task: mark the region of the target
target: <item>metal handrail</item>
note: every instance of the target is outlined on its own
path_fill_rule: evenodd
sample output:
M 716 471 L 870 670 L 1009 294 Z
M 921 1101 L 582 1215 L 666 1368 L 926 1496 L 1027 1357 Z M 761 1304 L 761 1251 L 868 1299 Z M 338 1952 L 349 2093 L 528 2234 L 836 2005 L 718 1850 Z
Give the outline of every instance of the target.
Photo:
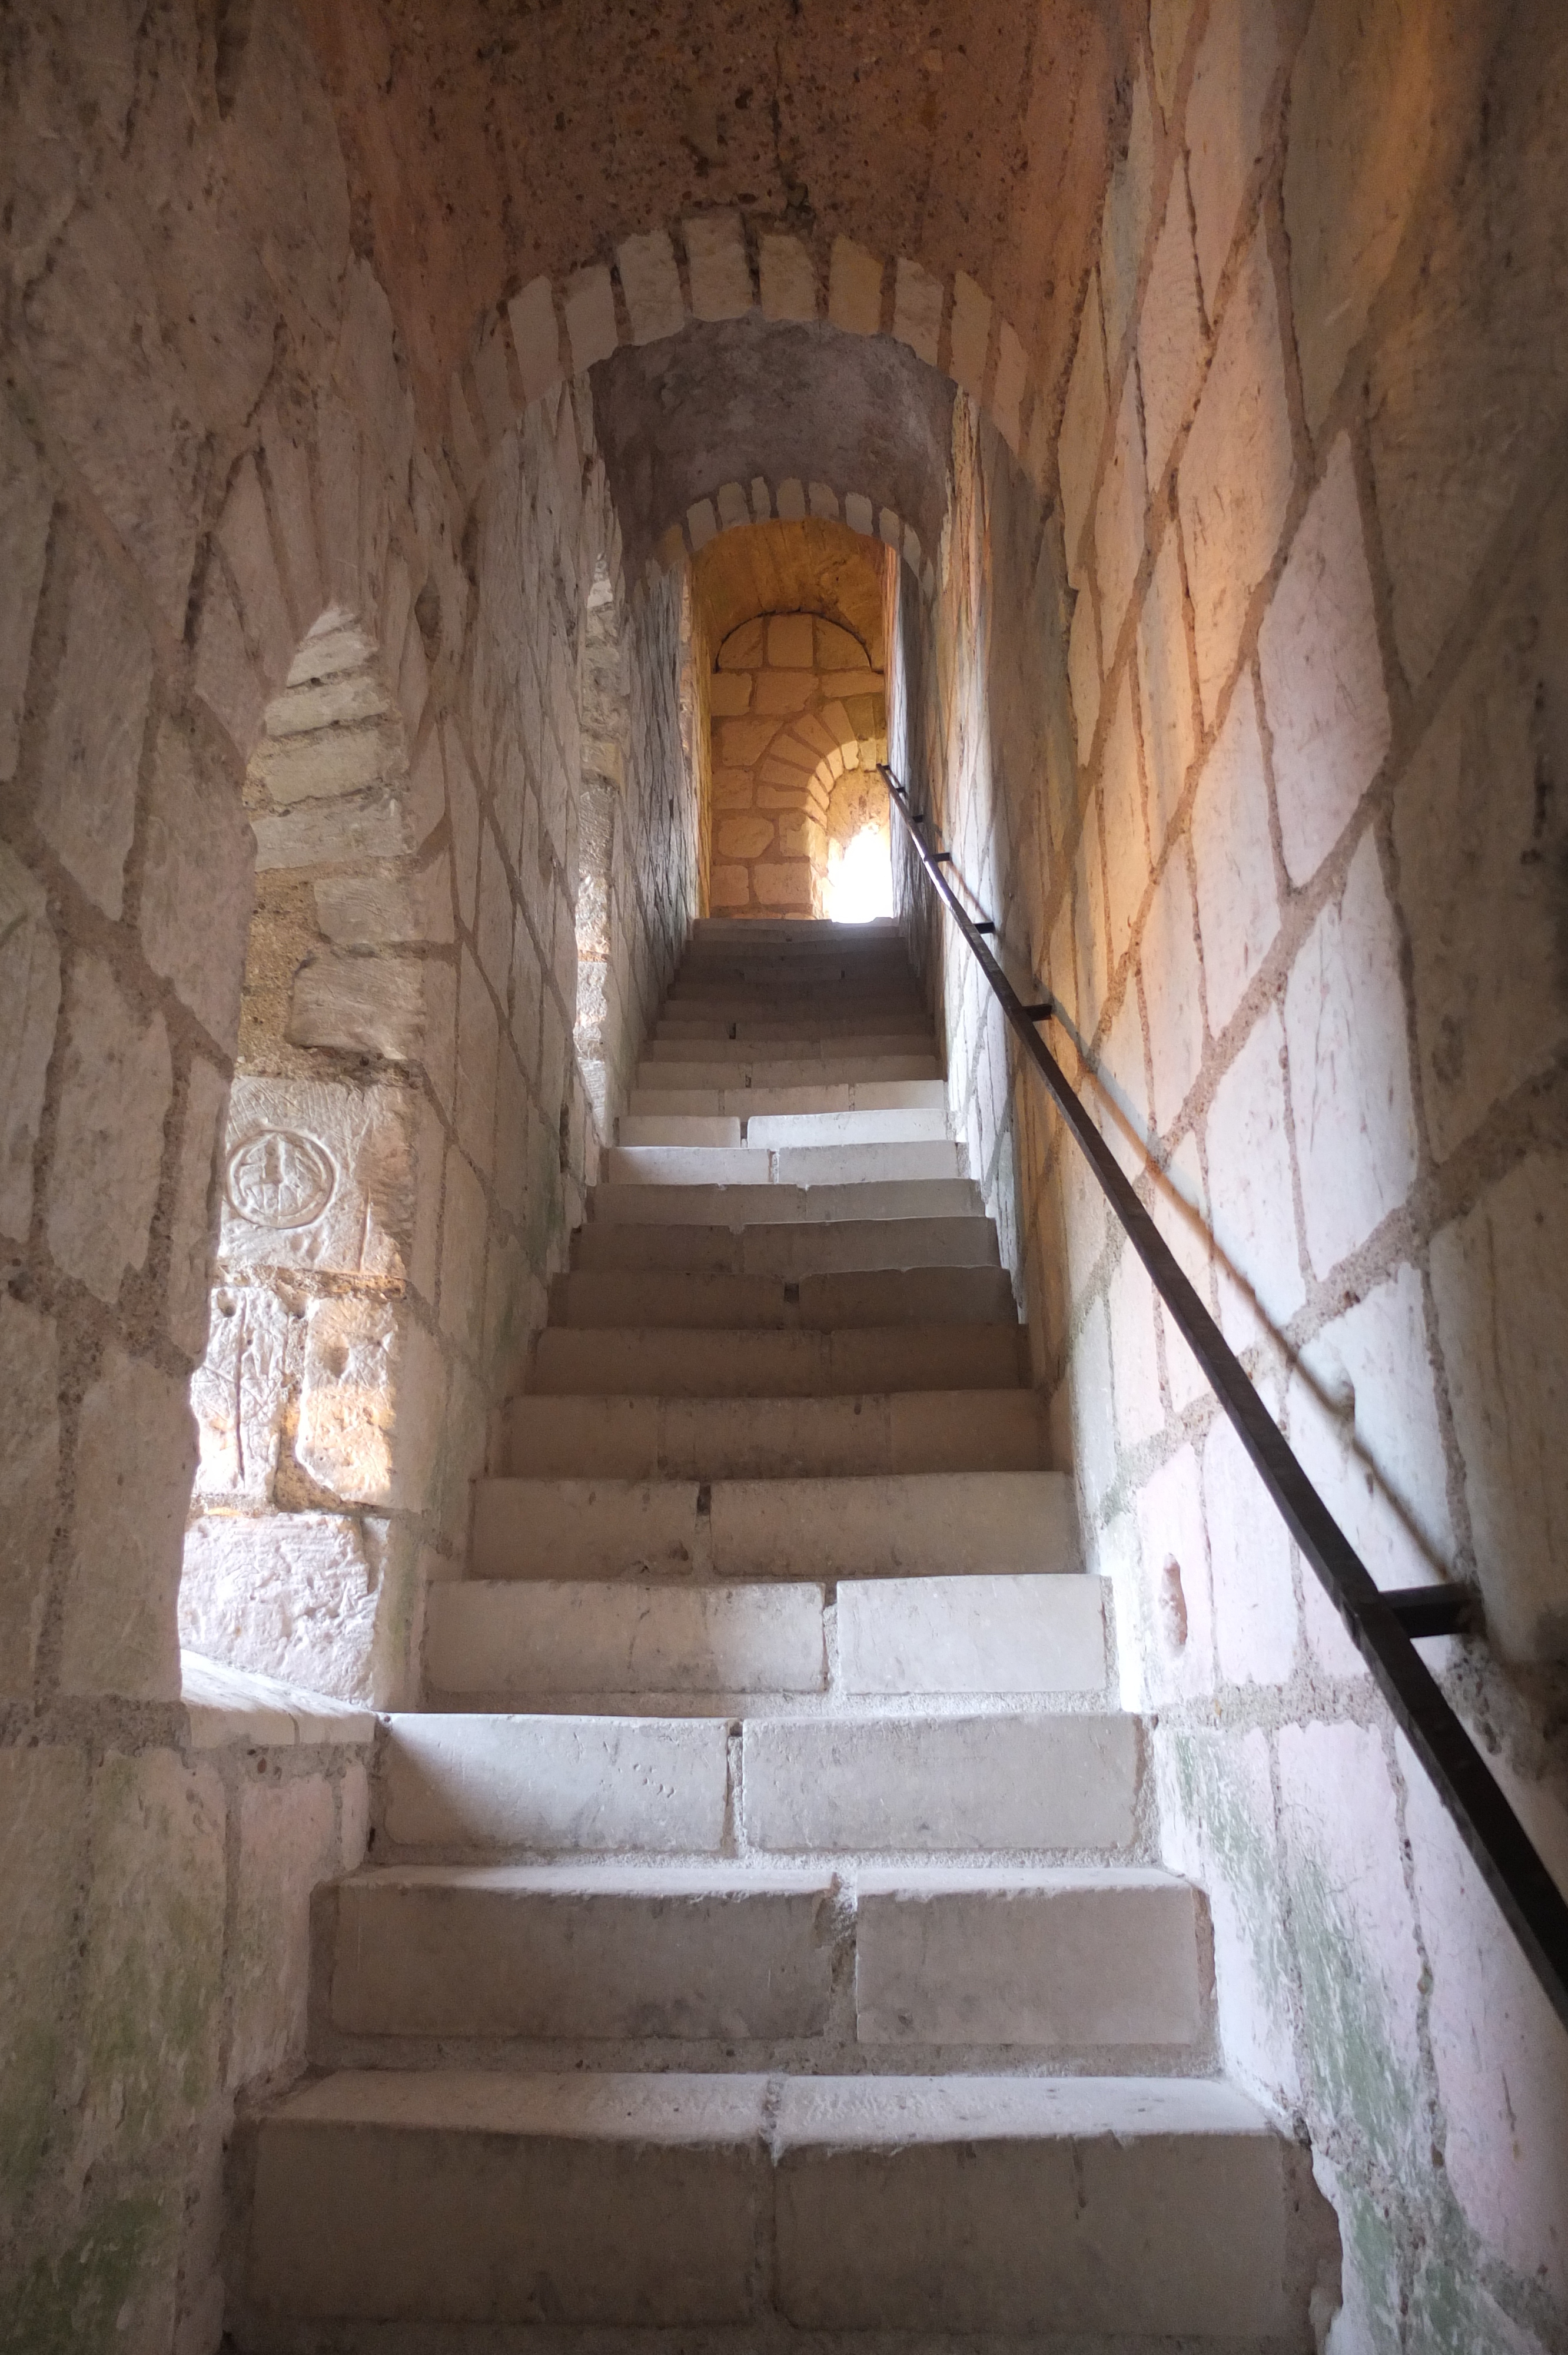
M 1568 2029 L 1568 1905 L 1482 1756 L 1414 1646 L 1413 1636 L 1449 1633 L 1469 1624 L 1470 1598 L 1441 1588 L 1382 1592 L 1328 1509 L 1035 1026 L 1056 1014 L 1053 1002 L 1023 1005 L 984 941 L 995 925 L 970 918 L 944 872 L 952 858 L 922 839 L 928 817 L 912 811 L 906 794 L 885 765 L 880 772 L 927 874 L 959 926 L 1010 1024 L 1050 1091 L 1157 1291 L 1196 1359 L 1290 1533 L 1315 1572 L 1354 1645 L 1430 1778 L 1559 2019 Z

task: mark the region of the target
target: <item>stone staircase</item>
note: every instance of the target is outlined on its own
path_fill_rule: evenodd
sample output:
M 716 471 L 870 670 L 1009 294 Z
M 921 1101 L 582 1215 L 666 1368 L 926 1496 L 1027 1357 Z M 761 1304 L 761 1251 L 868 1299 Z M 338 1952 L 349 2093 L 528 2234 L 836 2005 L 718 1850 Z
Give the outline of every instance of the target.
M 1009 1281 L 949 1126 L 932 1031 L 892 926 L 699 923 L 505 1431 L 505 1471 L 479 1484 L 469 1578 L 429 1597 L 427 1711 L 390 1721 L 380 1754 L 373 1864 L 318 1896 L 312 2079 L 248 2129 L 237 2344 L 247 2350 L 1045 2345 L 1086 2349 L 1309 2349 L 1308 2291 L 1328 2241 L 1307 2157 L 1215 2073 L 1207 1919 L 1201 1892 L 1157 1868 L 1141 1727 L 1115 1706 L 1099 1583 L 1082 1574 L 1070 1481 L 1052 1469 Z

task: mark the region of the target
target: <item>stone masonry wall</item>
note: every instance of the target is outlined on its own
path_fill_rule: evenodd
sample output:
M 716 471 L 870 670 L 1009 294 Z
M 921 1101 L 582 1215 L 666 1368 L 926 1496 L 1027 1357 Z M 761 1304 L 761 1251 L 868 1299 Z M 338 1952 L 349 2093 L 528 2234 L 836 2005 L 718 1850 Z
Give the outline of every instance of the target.
M 1047 984 L 1064 1009 L 1052 1035 L 1180 1254 L 1380 1583 L 1459 1577 L 1484 1598 L 1488 1640 L 1425 1647 L 1549 1860 L 1568 1879 L 1562 1359 L 1568 1220 L 1563 909 L 1568 201 L 1558 123 L 1568 88 L 1568 32 L 1550 9 L 1213 1 L 1152 9 L 1081 316 L 1047 517 L 992 429 L 959 404 L 950 520 L 929 634 L 906 597 L 892 728 L 1017 976 Z M 1027 1298 L 1035 1358 L 1098 1567 L 1114 1581 L 1127 1702 L 1152 1712 L 1169 1859 L 1210 1890 L 1228 2064 L 1308 2133 L 1344 2233 L 1344 2299 L 1332 2355 L 1558 2350 L 1568 2342 L 1568 2042 L 1035 1083 L 1009 1066 L 1005 1036 L 906 895 L 905 899 L 946 1006 L 956 1107 Z
M 263 1556 L 187 1596 L 190 1633 L 236 1657 L 305 1670 L 279 1596 L 319 1608 L 318 1681 L 387 1700 L 415 1693 L 420 1582 L 454 1568 L 490 1412 L 524 1350 L 592 1171 L 597 1141 L 573 1050 L 581 611 L 601 559 L 619 595 L 617 544 L 581 381 L 517 407 L 465 493 L 423 443 L 387 296 L 356 242 L 335 129 L 292 13 L 263 0 L 250 11 L 28 12 L 8 27 L 0 122 L 5 270 L 0 381 L 0 1842 L 8 1930 L 0 1972 L 0 2341 L 25 2347 L 209 2355 L 221 2327 L 216 2236 L 221 2148 L 237 2103 L 300 2065 L 308 1889 L 361 1850 L 364 1806 L 352 1749 L 238 1714 L 226 1733 L 185 1705 L 175 1610 L 198 1434 L 187 1397 L 198 1367 L 204 1491 Z M 640 1025 L 665 980 L 695 895 L 697 826 L 676 704 L 680 581 L 634 602 L 627 780 L 637 886 L 622 1022 Z M 222 1211 L 221 1333 L 208 1349 L 209 1259 Z
M 712 719 L 713 865 L 709 876 L 709 907 L 714 915 L 821 914 L 829 864 L 829 815 L 834 791 L 850 773 L 872 769 L 886 755 L 883 674 L 872 668 L 868 651 L 847 630 L 821 617 L 801 613 L 760 616 L 730 632 L 719 646 L 708 689 Z

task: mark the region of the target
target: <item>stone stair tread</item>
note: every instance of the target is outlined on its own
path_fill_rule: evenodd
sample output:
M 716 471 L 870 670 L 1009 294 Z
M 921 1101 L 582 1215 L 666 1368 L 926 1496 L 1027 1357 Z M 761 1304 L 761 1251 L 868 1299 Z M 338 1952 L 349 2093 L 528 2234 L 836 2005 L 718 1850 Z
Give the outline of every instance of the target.
M 837 1146 L 901 1146 L 951 1142 L 945 1105 L 768 1111 L 762 1104 L 744 1105 L 724 1111 L 684 1111 L 678 1108 L 628 1112 L 616 1124 L 620 1148 L 733 1149 L 743 1145 L 753 1153 L 787 1148 L 821 1150 Z
M 641 1072 L 630 1096 L 627 1117 L 736 1117 L 747 1121 L 771 1116 L 825 1118 L 838 1114 L 919 1111 L 946 1114 L 946 1086 L 939 1078 L 896 1079 L 883 1081 L 809 1081 L 794 1083 L 650 1084 Z
M 655 1186 L 604 1186 L 597 1188 L 590 1206 L 590 1223 L 727 1224 L 738 1231 L 749 1225 L 833 1223 L 851 1208 L 859 1220 L 980 1215 L 980 1189 L 965 1177 L 847 1183 L 772 1183 L 765 1192 L 754 1184 L 672 1182 Z
M 722 1185 L 741 1188 L 819 1185 L 839 1187 L 867 1182 L 960 1178 L 964 1174 L 961 1147 L 947 1137 L 923 1140 L 810 1145 L 786 1142 L 758 1147 L 737 1144 L 616 1146 L 606 1148 L 601 1164 L 608 1187 Z
M 1003 1324 L 932 1325 L 913 1323 L 893 1326 L 814 1330 L 661 1327 L 546 1327 L 536 1342 L 528 1387 L 535 1393 L 649 1392 L 668 1398 L 815 1395 L 905 1388 L 1002 1388 L 1027 1380 L 1027 1338 L 1022 1327 Z
M 656 1394 L 527 1392 L 508 1401 L 503 1417 L 505 1460 L 512 1476 L 542 1478 L 713 1481 L 814 1477 L 876 1478 L 915 1472 L 1037 1471 L 1045 1467 L 1048 1445 L 1044 1409 L 1037 1392 L 1018 1388 L 846 1392 L 824 1397 L 702 1396 L 668 1400 Z
M 1017 1313 L 1009 1275 L 1000 1267 L 933 1266 L 923 1268 L 829 1272 L 797 1277 L 691 1271 L 574 1270 L 555 1278 L 550 1288 L 551 1324 L 567 1330 L 642 1328 L 831 1331 L 886 1326 L 981 1323 L 1017 1326 Z
M 572 1239 L 572 1273 L 599 1273 L 611 1270 L 771 1276 L 798 1281 L 810 1276 L 921 1268 L 1000 1267 L 995 1229 L 983 1218 L 970 1217 L 755 1224 L 747 1227 L 588 1223 Z

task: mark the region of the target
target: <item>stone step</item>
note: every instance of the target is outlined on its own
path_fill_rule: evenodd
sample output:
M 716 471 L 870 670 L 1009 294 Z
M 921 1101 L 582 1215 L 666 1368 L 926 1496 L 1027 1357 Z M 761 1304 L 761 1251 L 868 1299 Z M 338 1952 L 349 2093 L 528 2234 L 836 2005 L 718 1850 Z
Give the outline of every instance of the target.
M 842 1579 L 949 1577 L 1022 1572 L 1064 1577 L 1079 1570 L 1082 1556 L 1073 1482 L 1065 1473 L 1034 1469 L 851 1477 L 812 1476 L 769 1479 L 482 1478 L 475 1482 L 469 1566 L 478 1579 L 669 1577 Z M 1068 1582 L 1097 1596 L 1099 1582 Z
M 992 1323 L 1017 1325 L 1017 1313 L 1008 1273 L 999 1267 L 936 1267 L 832 1273 L 790 1280 L 774 1275 L 577 1270 L 553 1279 L 549 1294 L 551 1328 L 640 1327 L 829 1330 L 891 1326 Z
M 777 1581 L 741 1584 L 595 1578 L 489 1582 L 478 1577 L 432 1585 L 427 1599 L 424 1663 L 427 1695 L 434 1708 L 527 1706 L 621 1714 L 702 1697 L 715 1706 L 828 1692 L 828 1594 L 822 1583 Z M 1079 1575 L 980 1574 L 840 1583 L 836 1592 L 840 1657 L 834 1699 L 1002 1695 L 1052 1696 L 1104 1692 L 1107 1665 L 1099 1582 Z
M 1120 2051 L 1181 2060 L 1208 2041 L 1203 1899 L 1190 1884 L 1160 1870 L 864 1868 L 842 1877 L 819 1869 L 720 1862 L 698 1867 L 668 1864 L 368 1868 L 328 1888 L 319 1902 L 330 2027 L 341 2036 L 604 2042 L 820 2041 L 831 2032 L 833 1985 L 853 1980 L 853 2039 L 862 2048 L 1019 2047 L 1106 2066 Z
M 572 1272 L 599 1273 L 617 1270 L 779 1277 L 797 1281 L 834 1273 L 941 1267 L 996 1268 L 1000 1263 L 995 1230 L 989 1219 L 975 1216 L 960 1218 L 845 1220 L 830 1225 L 667 1226 L 592 1223 L 577 1230 L 572 1238 Z
M 713 1057 L 683 1060 L 645 1058 L 637 1065 L 630 1110 L 657 1110 L 692 1092 L 705 1097 L 694 1109 L 745 1110 L 746 1105 L 722 1102 L 715 1106 L 705 1099 L 709 1095 L 791 1094 L 798 1090 L 819 1092 L 847 1091 L 847 1103 L 881 1102 L 881 1090 L 945 1087 L 934 1055 L 898 1054 L 871 1058 L 856 1056 L 759 1060 Z
M 750 1048 L 726 1036 L 661 1039 L 657 1035 L 645 1041 L 638 1068 L 641 1074 L 673 1070 L 705 1073 L 717 1066 L 721 1079 L 697 1078 L 695 1084 L 743 1084 L 749 1071 L 756 1085 L 761 1073 L 769 1074 L 769 1083 L 792 1084 L 824 1080 L 873 1080 L 931 1076 L 940 1071 L 928 1028 L 926 1040 L 912 1039 L 906 1031 L 883 1038 L 856 1035 L 839 1039 L 780 1038 Z
M 694 1185 L 595 1187 L 588 1209 L 593 1224 L 643 1223 L 719 1225 L 739 1231 L 748 1226 L 806 1223 L 823 1226 L 847 1221 L 960 1217 L 984 1219 L 983 1204 L 978 1187 L 967 1178 L 944 1178 L 848 1185 L 774 1184 L 764 1194 L 757 1186 Z
M 939 1077 L 829 1082 L 787 1085 L 738 1083 L 726 1087 L 706 1080 L 677 1088 L 663 1074 L 690 1067 L 655 1065 L 638 1074 L 624 1117 L 736 1117 L 747 1122 L 768 1116 L 923 1111 L 946 1115 L 946 1084 Z
M 340 2072 L 294 2091 L 245 2132 L 254 2185 L 238 2336 L 249 2347 L 269 2322 L 326 2325 L 338 2350 L 395 2342 L 384 2333 L 517 2326 L 764 2326 L 810 2330 L 992 2334 L 1068 2342 L 1304 2347 L 1308 2298 L 1325 2231 L 1326 2205 L 1311 2183 L 1310 2160 L 1234 2087 L 1198 2079 L 949 2075 L 927 2077 L 584 2073 L 551 2076 L 443 2069 Z
M 622 1114 L 616 1124 L 621 1147 L 747 1148 L 753 1152 L 789 1147 L 821 1150 L 836 1147 L 942 1143 L 949 1138 L 946 1102 L 899 1107 L 767 1113 L 762 1106 L 725 1114 L 675 1110 Z
M 760 1715 L 743 1721 L 740 1782 L 731 1790 L 727 1715 L 628 1715 L 423 1710 L 389 1717 L 377 1766 L 378 1856 L 395 1862 L 399 1849 L 448 1860 L 581 1855 L 717 1855 L 733 1809 L 733 1835 L 744 1850 L 780 1855 L 979 1857 L 996 1851 L 1103 1862 L 1137 1861 L 1145 1838 L 1141 1727 L 1134 1718 L 1099 1711 L 906 1716 Z
M 1005 1389 L 807 1397 L 667 1399 L 656 1395 L 545 1396 L 531 1392 L 508 1401 L 503 1412 L 502 1463 L 514 1476 L 535 1478 L 715 1481 L 795 1478 L 806 1475 L 863 1478 L 910 1473 L 1034 1471 L 1049 1465 L 1050 1447 L 1044 1401 L 1033 1389 Z
M 773 1016 L 798 1008 L 851 1009 L 857 1012 L 913 1009 L 930 1020 L 930 1013 L 907 966 L 903 972 L 870 967 L 855 970 L 825 967 L 813 972 L 799 967 L 747 976 L 681 973 L 673 982 L 662 1003 L 662 1012 L 672 1016 L 689 1009 L 730 1014 L 745 1012 Z
M 758 1716 L 744 1721 L 742 1742 L 743 1819 L 747 1841 L 757 1850 L 780 1854 L 882 1853 L 983 1855 L 998 1850 L 1128 1857 L 1141 1838 L 1141 1731 L 1137 1720 L 1121 1714 L 1086 1713 L 863 1718 Z
M 951 1141 L 761 1146 L 619 1146 L 608 1148 L 601 1158 L 602 1181 L 610 1187 L 714 1186 L 752 1188 L 759 1186 L 833 1187 L 904 1181 L 954 1180 L 965 1176 L 960 1146 Z M 919 1118 L 923 1115 L 870 1115 L 878 1118 Z
M 858 1051 L 937 1051 L 937 1039 L 929 1013 L 921 1007 L 853 1010 L 815 1007 L 808 1011 L 786 1009 L 771 1014 L 737 1010 L 728 1014 L 688 1007 L 661 1013 L 654 1028 L 654 1041 L 679 1042 L 683 1051 L 693 1040 L 710 1039 L 746 1049 L 755 1046 L 774 1055 L 793 1050 L 809 1053 Z
M 528 1380 L 530 1392 L 560 1395 L 655 1394 L 667 1398 L 776 1398 L 900 1390 L 1003 1389 L 1028 1380 L 1028 1343 L 1023 1327 L 982 1323 L 970 1326 L 905 1326 L 824 1331 L 642 1328 L 546 1328 L 537 1338 Z

